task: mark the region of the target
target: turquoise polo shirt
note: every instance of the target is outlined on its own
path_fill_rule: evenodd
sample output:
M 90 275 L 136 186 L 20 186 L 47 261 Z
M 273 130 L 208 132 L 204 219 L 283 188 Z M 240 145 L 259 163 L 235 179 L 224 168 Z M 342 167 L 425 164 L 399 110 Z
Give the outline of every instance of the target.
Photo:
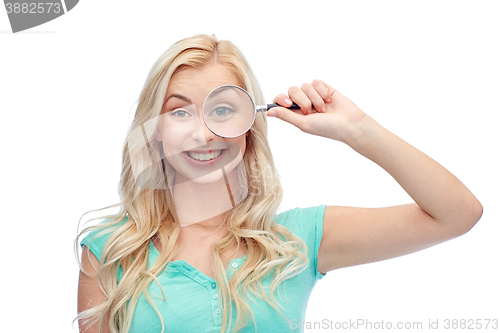
M 275 218 L 275 222 L 284 226 L 304 241 L 308 248 L 309 264 L 303 272 L 290 279 L 286 280 L 280 284 L 275 295 L 277 302 L 283 306 L 282 313 L 287 317 L 289 322 L 267 303 L 251 295 L 249 304 L 254 313 L 256 326 L 251 318 L 240 332 L 247 333 L 260 332 L 269 333 L 304 332 L 297 324 L 304 321 L 308 299 L 317 281 L 326 275 L 317 271 L 317 256 L 322 236 L 325 205 L 315 207 L 303 208 L 295 208 L 279 214 Z M 221 333 L 223 313 L 219 289 L 215 280 L 199 271 L 184 260 L 178 260 L 173 262 L 169 262 L 157 278 L 165 295 L 164 300 L 158 283 L 152 281 L 147 290 L 163 319 L 166 333 L 173 332 Z M 161 323 L 157 313 L 142 294 L 135 308 L 129 333 L 161 333 Z M 92 231 L 80 243 L 87 246 L 100 260 L 103 246 L 109 237 L 110 233 L 94 237 L 100 231 Z M 242 258 L 232 259 L 226 270 L 229 281 L 246 259 L 246 255 Z M 151 241 L 147 266 L 151 266 L 159 254 Z M 269 275 L 262 279 L 263 289 L 268 291 L 273 277 Z M 236 322 L 236 310 L 233 304 L 233 314 L 231 332 Z

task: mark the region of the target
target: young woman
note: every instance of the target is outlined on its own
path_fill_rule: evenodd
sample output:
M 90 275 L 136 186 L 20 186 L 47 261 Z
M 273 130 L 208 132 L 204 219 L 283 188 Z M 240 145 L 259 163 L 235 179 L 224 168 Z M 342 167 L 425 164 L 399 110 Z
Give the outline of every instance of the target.
M 387 259 L 420 250 L 466 233 L 481 218 L 482 206 L 461 182 L 436 162 L 382 127 L 334 88 L 319 80 L 289 89 L 287 93 L 278 95 L 274 102 L 280 105 L 269 110 L 267 115 L 287 121 L 307 133 L 343 142 L 390 173 L 414 200 L 412 204 L 374 209 L 328 206 L 298 208 L 276 215 L 282 194 L 266 135 L 266 113 L 258 112 L 252 126 L 241 135 L 227 138 L 214 134 L 203 120 L 208 95 L 220 86 L 236 86 L 246 90 L 257 104 L 264 104 L 261 91 L 244 57 L 234 45 L 211 36 L 200 35 L 177 42 L 159 58 L 148 75 L 123 152 L 123 165 L 120 184 L 120 211 L 96 226 L 82 230 L 92 232 L 83 239 L 78 304 L 80 328 L 82 332 L 255 332 L 291 332 L 290 321 L 304 321 L 307 300 L 316 282 L 331 270 Z M 227 105 L 218 104 L 217 115 L 229 113 Z M 299 110 L 289 110 L 293 103 L 299 106 Z

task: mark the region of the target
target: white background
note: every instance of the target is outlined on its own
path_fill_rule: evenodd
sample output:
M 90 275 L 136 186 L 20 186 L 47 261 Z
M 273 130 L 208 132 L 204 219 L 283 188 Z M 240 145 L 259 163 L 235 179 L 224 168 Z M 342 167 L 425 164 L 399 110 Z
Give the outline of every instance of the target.
M 153 62 L 175 41 L 199 33 L 215 34 L 218 38 L 231 40 L 242 49 L 257 76 L 268 101 L 291 86 L 319 78 L 333 86 L 388 129 L 438 161 L 460 179 L 484 205 L 484 215 L 478 224 L 466 235 L 424 251 L 388 261 L 329 272 L 312 293 L 305 320 L 346 322 L 364 319 L 374 323 L 416 321 L 427 322 L 438 320 L 442 329 L 445 319 L 500 319 L 499 262 L 499 188 L 500 36 L 500 4 L 496 1 L 212 1 L 107 1 L 82 1 L 65 16 L 26 31 L 12 35 L 6 12 L 0 7 L 0 25 L 1 199 L 2 311 L 0 323 L 1 332 L 72 332 L 71 321 L 75 317 L 78 268 L 72 251 L 78 221 L 84 212 L 116 203 L 122 148 L 134 105 Z M 344 144 L 309 135 L 277 119 L 269 119 L 269 139 L 286 194 L 280 211 L 322 204 L 373 207 L 408 203 L 412 200 L 385 171 Z M 330 332 L 324 328 L 305 332 Z

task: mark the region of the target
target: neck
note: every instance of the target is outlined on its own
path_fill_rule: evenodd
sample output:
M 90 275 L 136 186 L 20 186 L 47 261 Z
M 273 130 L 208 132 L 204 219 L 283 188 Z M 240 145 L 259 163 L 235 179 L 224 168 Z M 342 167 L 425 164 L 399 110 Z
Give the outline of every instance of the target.
M 240 196 L 236 173 L 234 170 L 225 177 L 223 177 L 221 170 L 216 170 L 222 174 L 215 181 L 204 183 L 197 182 L 192 180 L 186 180 L 181 177 L 176 177 L 174 186 L 172 190 L 175 205 L 181 226 L 183 227 L 195 224 L 208 229 L 219 227 L 224 220 L 227 213 L 233 208 L 233 204 L 237 204 L 236 198 Z

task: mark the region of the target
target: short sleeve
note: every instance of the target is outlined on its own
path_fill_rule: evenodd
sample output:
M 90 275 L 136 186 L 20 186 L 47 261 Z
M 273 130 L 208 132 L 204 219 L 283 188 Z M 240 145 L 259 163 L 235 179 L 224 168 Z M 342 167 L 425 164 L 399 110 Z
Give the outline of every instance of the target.
M 294 208 L 277 215 L 275 219 L 276 223 L 283 225 L 289 229 L 293 234 L 302 238 L 308 248 L 308 257 L 310 261 L 314 266 L 314 270 L 316 279 L 321 279 L 326 275 L 319 272 L 317 268 L 318 254 L 323 232 L 323 222 L 326 205 L 320 205 L 315 207 L 301 208 Z
M 110 227 L 108 228 L 102 228 L 96 229 L 88 233 L 88 235 L 81 240 L 80 245 L 81 246 L 85 245 L 95 255 L 98 260 L 102 263 L 101 257 L 104 246 L 114 230 L 116 230 L 116 227 Z M 127 217 L 116 226 L 118 227 L 125 223 L 128 218 Z M 109 218 L 100 223 L 101 224 L 105 223 L 109 221 Z

